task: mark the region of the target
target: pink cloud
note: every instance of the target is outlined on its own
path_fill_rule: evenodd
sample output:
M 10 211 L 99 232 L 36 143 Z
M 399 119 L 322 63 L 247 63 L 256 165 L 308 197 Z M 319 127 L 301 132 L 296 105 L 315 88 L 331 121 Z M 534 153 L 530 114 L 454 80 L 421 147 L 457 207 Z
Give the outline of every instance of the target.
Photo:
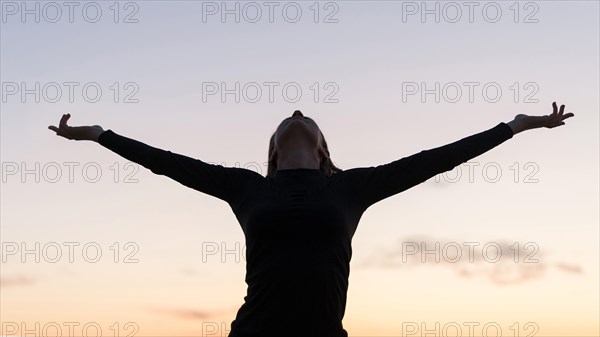
M 493 283 L 498 285 L 517 284 L 544 277 L 550 265 L 557 266 L 561 271 L 579 274 L 583 273 L 579 265 L 563 263 L 549 264 L 546 257 L 536 244 L 525 245 L 521 243 L 517 245 L 512 241 L 504 240 L 499 240 L 492 242 L 482 242 L 472 248 L 464 243 L 468 241 L 435 240 L 426 236 L 399 239 L 395 246 L 378 247 L 376 253 L 365 260 L 356 263 L 355 268 L 377 267 L 382 268 L 402 268 L 422 266 L 434 266 L 449 267 L 455 270 L 460 277 L 471 278 L 477 276 L 486 278 Z M 487 254 L 482 253 L 482 247 L 489 243 L 494 244 L 488 246 L 489 250 Z M 429 254 L 433 250 L 437 250 L 440 256 L 437 262 L 434 254 Z M 498 260 L 494 260 L 498 247 L 502 253 Z M 461 255 L 456 255 L 457 251 L 454 247 L 460 247 Z M 448 250 L 443 249 L 448 246 Z
M 5 287 L 12 287 L 17 286 L 32 285 L 36 283 L 36 279 L 26 276 L 22 275 L 19 275 L 15 276 L 8 276 L 0 277 L 0 286 Z
M 215 312 L 195 310 L 189 309 L 176 309 L 158 308 L 154 308 L 150 310 L 156 313 L 169 315 L 178 317 L 182 319 L 195 320 L 204 320 L 214 316 Z

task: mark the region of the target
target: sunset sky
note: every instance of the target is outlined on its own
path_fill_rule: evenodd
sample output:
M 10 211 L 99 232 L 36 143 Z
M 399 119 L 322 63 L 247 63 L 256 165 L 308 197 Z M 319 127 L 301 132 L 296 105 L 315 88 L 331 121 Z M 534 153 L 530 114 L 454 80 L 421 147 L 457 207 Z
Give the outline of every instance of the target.
M 526 131 L 447 173 L 373 205 L 364 213 L 354 237 L 347 305 L 343 325 L 351 336 L 469 336 L 469 325 L 477 336 L 600 336 L 599 245 L 600 6 L 598 1 L 536 1 L 458 2 L 360 1 L 226 2 L 168 1 L 78 2 L 71 7 L 64 2 L 0 1 L 1 162 L 0 223 L 0 336 L 45 335 L 95 335 L 97 330 L 109 336 L 226 336 L 246 293 L 243 231 L 228 204 L 128 161 L 95 142 L 66 140 L 46 128 L 70 112 L 69 126 L 98 125 L 147 144 L 223 166 L 249 168 L 266 176 L 268 141 L 278 124 L 297 109 L 316 121 L 326 138 L 333 162 L 342 169 L 381 165 L 426 149 L 441 146 L 512 120 L 516 114 L 550 115 L 554 100 L 576 115 L 563 126 Z M 423 243 L 429 251 L 440 248 L 440 262 L 431 254 L 408 256 L 406 248 Z M 451 262 L 457 246 L 467 255 L 474 244 L 474 261 Z M 500 262 L 490 262 L 498 246 L 503 250 Z

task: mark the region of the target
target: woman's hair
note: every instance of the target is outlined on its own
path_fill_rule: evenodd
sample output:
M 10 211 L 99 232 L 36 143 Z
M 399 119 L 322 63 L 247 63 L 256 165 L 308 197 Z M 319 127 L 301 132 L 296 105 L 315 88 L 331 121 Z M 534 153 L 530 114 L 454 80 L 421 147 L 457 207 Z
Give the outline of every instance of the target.
M 325 173 L 328 177 L 337 172 L 343 171 L 335 165 L 331 160 L 327 143 L 322 132 L 319 130 L 321 137 L 323 146 L 327 154 L 327 158 L 320 163 L 320 171 Z M 270 159 L 274 150 L 274 142 L 276 130 L 271 137 L 269 143 L 268 158 L 268 162 L 267 177 L 273 177 L 277 171 L 277 161 Z

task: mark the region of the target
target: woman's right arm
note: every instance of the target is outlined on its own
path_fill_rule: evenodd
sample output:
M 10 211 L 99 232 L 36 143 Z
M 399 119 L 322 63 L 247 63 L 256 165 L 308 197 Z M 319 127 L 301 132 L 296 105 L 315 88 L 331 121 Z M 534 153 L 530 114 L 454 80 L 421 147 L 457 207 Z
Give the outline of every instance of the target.
M 125 158 L 141 165 L 157 174 L 167 176 L 184 185 L 191 188 L 218 198 L 230 203 L 234 202 L 236 197 L 248 183 L 256 179 L 265 178 L 256 172 L 242 168 L 225 167 L 221 165 L 210 164 L 203 161 L 154 147 L 118 134 L 109 129 L 105 131 L 99 126 L 92 126 L 70 127 L 65 124 L 70 115 L 63 115 L 59 128 L 49 127 L 65 138 L 79 140 L 91 140 L 96 142 Z

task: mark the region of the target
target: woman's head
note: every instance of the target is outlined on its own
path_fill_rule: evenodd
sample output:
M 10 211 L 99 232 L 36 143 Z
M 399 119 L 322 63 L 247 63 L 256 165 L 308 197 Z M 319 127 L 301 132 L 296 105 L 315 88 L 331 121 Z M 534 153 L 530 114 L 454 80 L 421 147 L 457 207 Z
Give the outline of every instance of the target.
M 315 121 L 308 117 L 306 117 L 297 109 L 290 117 L 284 119 L 270 138 L 268 156 L 268 167 L 267 176 L 274 176 L 279 167 L 285 162 L 303 163 L 307 166 L 317 167 L 328 176 L 341 170 L 334 165 L 330 158 L 327 142 Z

